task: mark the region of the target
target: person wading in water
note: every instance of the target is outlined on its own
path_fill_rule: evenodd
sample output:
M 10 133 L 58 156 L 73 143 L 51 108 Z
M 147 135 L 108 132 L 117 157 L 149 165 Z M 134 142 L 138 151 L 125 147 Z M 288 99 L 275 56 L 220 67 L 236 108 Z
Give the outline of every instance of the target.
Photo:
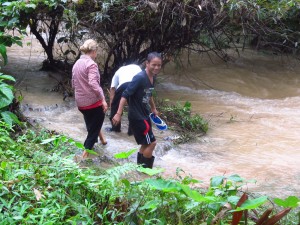
M 98 66 L 95 61 L 97 54 L 98 45 L 94 40 L 90 39 L 85 41 L 83 45 L 80 47 L 80 51 L 84 53 L 76 62 L 73 67 L 72 72 L 72 86 L 75 90 L 75 99 L 77 106 L 79 110 L 83 115 L 86 126 L 88 133 L 84 145 L 85 148 L 90 150 L 93 149 L 95 143 L 97 142 L 99 133 L 100 133 L 108 106 L 106 102 L 103 90 L 100 85 L 100 75 L 99 71 Z M 82 157 L 85 158 L 88 156 L 88 152 L 84 150 Z
M 152 95 L 154 88 L 155 79 L 156 75 L 160 72 L 162 64 L 162 58 L 160 53 L 153 52 L 148 54 L 146 62 L 146 68 L 142 71 L 136 75 L 135 75 L 122 95 L 117 113 L 115 115 L 112 119 L 113 124 L 116 125 L 120 122 L 123 109 L 125 104 L 128 103 L 129 107 L 128 112 L 128 117 L 131 128 L 136 141 L 141 146 L 137 155 L 137 164 L 141 164 L 144 168 L 152 168 L 155 157 L 152 155 L 156 145 L 156 140 L 154 135 L 152 131 L 152 126 L 151 121 L 149 115 L 151 112 L 158 116 L 158 112 L 155 105 Z

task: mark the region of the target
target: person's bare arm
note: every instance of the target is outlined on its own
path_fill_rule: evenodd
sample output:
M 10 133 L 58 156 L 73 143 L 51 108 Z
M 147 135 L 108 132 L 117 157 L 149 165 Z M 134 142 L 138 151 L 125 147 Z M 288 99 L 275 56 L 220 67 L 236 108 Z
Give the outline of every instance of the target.
M 116 125 L 119 123 L 120 123 L 121 119 L 121 117 L 123 110 L 125 104 L 127 104 L 127 102 L 126 98 L 122 97 L 120 101 L 120 102 L 117 113 L 116 113 L 112 119 L 113 124 Z
M 115 95 L 116 88 L 115 87 L 111 87 L 110 90 L 110 102 L 109 107 L 111 108 L 112 101 Z
M 160 114 L 159 113 L 156 108 L 153 97 L 151 97 L 150 100 L 149 104 L 150 102 L 151 111 L 156 115 Z

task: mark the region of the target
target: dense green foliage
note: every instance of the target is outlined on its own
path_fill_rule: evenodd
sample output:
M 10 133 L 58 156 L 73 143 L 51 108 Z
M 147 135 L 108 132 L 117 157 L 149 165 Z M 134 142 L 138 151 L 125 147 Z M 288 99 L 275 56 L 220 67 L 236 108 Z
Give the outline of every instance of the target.
M 295 216 L 298 211 L 288 214 L 291 210 L 299 207 L 300 201 L 295 195 L 284 199 L 274 199 L 271 204 L 266 196 L 248 196 L 242 190 L 247 181 L 237 175 L 212 177 L 207 187 L 178 169 L 174 179 L 162 179 L 160 169 L 145 169 L 130 163 L 116 166 L 106 170 L 90 168 L 83 164 L 74 162 L 74 157 L 84 146 L 67 137 L 54 134 L 48 131 L 36 131 L 25 127 L 24 131 L 15 132 L 14 122 L 20 123 L 9 108 L 14 100 L 13 77 L 0 73 L 0 225 L 27 224 L 181 224 L 256 224 L 260 220 L 269 224 L 280 222 L 293 225 L 299 224 L 299 219 Z M 233 43 L 230 38 L 241 36 L 241 30 L 250 31 L 256 23 L 260 22 L 267 28 L 257 32 L 253 29 L 250 36 L 255 35 L 265 42 L 278 44 L 286 40 L 280 47 L 290 47 L 297 51 L 298 27 L 295 17 L 299 11 L 299 4 L 295 1 L 227 1 L 225 5 L 216 0 L 205 6 L 203 1 L 174 1 L 175 12 L 170 14 L 164 11 L 171 1 L 165 1 L 155 6 L 148 3 L 140 6 L 140 1 L 78 1 L 76 9 L 70 1 L 20 1 L 0 1 L 0 53 L 5 64 L 7 62 L 6 47 L 15 43 L 21 45 L 19 35 L 24 33 L 23 30 L 28 24 L 36 33 L 37 38 L 49 33 L 48 42 L 44 42 L 46 48 L 51 51 L 47 53 L 50 58 L 58 27 L 64 17 L 66 27 L 78 32 L 78 25 L 95 31 L 96 35 L 102 34 L 103 28 L 110 32 L 100 35 L 99 40 L 108 45 L 107 52 L 122 60 L 114 65 L 118 66 L 125 61 L 145 57 L 144 53 L 128 48 L 138 43 L 130 41 L 127 46 L 126 39 L 116 38 L 130 30 L 116 26 L 116 31 L 112 25 L 115 21 L 124 22 L 122 18 L 127 18 L 129 12 L 131 20 L 126 20 L 127 24 L 136 21 L 141 30 L 156 34 L 145 38 L 140 47 L 150 43 L 150 50 L 158 50 L 170 55 L 177 53 L 183 47 L 190 48 L 192 43 L 200 44 L 195 51 L 219 51 Z M 165 106 L 166 119 L 194 132 L 199 130 L 207 132 L 207 123 L 198 115 L 191 115 L 191 103 L 186 103 L 183 107 L 179 105 Z M 164 40 L 156 27 L 156 22 L 171 14 L 170 26 L 183 29 L 178 34 L 177 45 L 171 46 L 172 42 L 163 47 Z M 198 28 L 190 12 L 198 8 L 200 13 L 209 15 L 200 19 L 208 19 L 206 26 L 208 30 L 194 31 L 198 36 L 203 31 L 205 35 L 196 38 L 197 42 L 184 43 L 190 28 Z M 231 26 L 238 32 L 227 36 L 223 27 Z M 287 27 L 284 34 L 274 26 L 279 22 Z M 136 173 L 144 173 L 154 176 L 136 180 Z M 117 154 L 115 158 L 126 158 L 135 151 Z M 271 206 L 275 209 L 268 212 L 267 217 L 262 217 L 266 208 Z M 49 18 L 50 22 L 39 28 L 40 21 L 46 22 Z M 64 35 L 63 42 L 75 40 Z M 11 32 L 17 28 L 18 35 L 14 36 Z M 114 42 L 108 41 L 110 36 L 115 37 Z M 216 14 L 216 21 L 212 16 L 211 11 Z M 96 24 L 104 27 L 98 30 Z M 87 11 L 85 7 L 91 9 L 94 5 L 93 10 Z M 275 19 L 276 23 L 272 23 L 270 18 Z M 261 42 L 257 41 L 255 45 L 260 46 Z M 87 18 L 84 22 L 77 19 Z M 137 28 L 132 34 L 139 33 Z M 86 21 L 92 22 L 88 27 Z M 276 33 L 268 32 L 276 29 Z M 155 36 L 161 37 L 154 41 Z M 175 34 L 174 30 L 170 29 L 171 33 Z M 192 23 L 196 26 L 189 27 Z M 129 40 L 133 37 L 128 35 Z
M 183 105 L 178 102 L 174 104 L 169 102 L 169 100 L 162 100 L 156 99 L 156 103 L 157 107 L 161 113 L 161 117 L 166 121 L 170 129 L 176 131 L 180 136 L 172 141 L 176 144 L 184 143 L 193 140 L 197 137 L 204 135 L 208 131 L 209 127 L 208 121 L 207 121 L 200 115 L 196 113 L 192 113 L 192 107 L 190 102 L 187 102 Z
M 191 104 L 190 102 L 186 102 L 183 106 L 179 103 L 175 104 L 165 104 L 161 106 L 161 110 L 164 112 L 164 116 L 171 122 L 175 124 L 180 127 L 182 131 L 199 132 L 203 131 L 202 132 L 206 133 L 208 130 L 208 122 L 203 119 L 200 115 L 196 114 L 192 114 L 191 108 Z
M 19 123 L 19 121 L 16 115 L 9 110 L 11 104 L 14 100 L 14 87 L 6 82 L 10 82 L 8 81 L 14 82 L 15 80 L 12 76 L 6 75 L 5 75 L 0 72 L 0 118 L 5 122 L 11 127 L 12 127 L 13 123 Z
M 269 205 L 266 196 L 250 198 L 236 208 L 242 194 L 241 187 L 248 182 L 237 175 L 213 177 L 208 188 L 201 187 L 201 182 L 189 176 L 185 176 L 184 172 L 178 169 L 176 179 L 162 179 L 159 175 L 136 181 L 136 171 L 146 172 L 151 169 L 140 168 L 134 164 L 128 163 L 105 170 L 94 170 L 74 162 L 73 158 L 77 151 L 82 148 L 81 144 L 63 136 L 55 135 L 45 131 L 37 132 L 29 130 L 12 138 L 8 134 L 13 131 L 1 121 L 0 126 L 0 191 L 0 220 L 2 225 L 25 224 L 161 224 L 211 224 L 214 220 L 219 224 L 231 224 L 233 214 L 247 210 L 251 218 L 259 218 L 265 204 Z M 297 207 L 300 199 L 292 196 L 287 199 L 278 199 L 274 202 L 289 209 Z M 284 224 L 296 224 L 296 218 L 287 217 Z M 226 207 L 226 213 L 222 216 L 218 213 Z M 251 222 L 248 218 L 248 224 L 256 224 Z
M 69 138 L 46 131 L 39 132 L 29 129 L 15 133 L 12 126 L 0 118 L 0 217 L 1 225 L 26 224 L 141 224 L 216 224 L 237 224 L 241 221 L 249 220 L 247 214 L 254 221 L 247 224 L 255 224 L 259 219 L 261 213 L 268 204 L 266 196 L 249 198 L 241 191 L 243 186 L 248 182 L 237 175 L 227 176 L 217 176 L 212 178 L 209 187 L 201 186 L 201 182 L 186 175 L 178 168 L 176 179 L 163 179 L 160 175 L 162 169 L 154 169 L 142 168 L 130 162 L 107 169 L 92 169 L 74 161 L 75 155 L 84 148 L 82 144 Z M 275 199 L 274 201 L 278 206 L 287 208 L 276 214 L 276 209 L 274 215 L 266 220 L 284 220 L 291 224 L 296 224 L 297 218 L 288 216 L 282 219 L 293 208 L 298 207 L 300 201 L 296 196 L 291 196 L 286 199 Z M 116 154 L 117 159 L 127 158 L 136 151 L 132 151 Z M 137 180 L 136 173 L 143 173 L 156 176 Z M 244 217 L 242 216 L 244 211 L 249 211 Z

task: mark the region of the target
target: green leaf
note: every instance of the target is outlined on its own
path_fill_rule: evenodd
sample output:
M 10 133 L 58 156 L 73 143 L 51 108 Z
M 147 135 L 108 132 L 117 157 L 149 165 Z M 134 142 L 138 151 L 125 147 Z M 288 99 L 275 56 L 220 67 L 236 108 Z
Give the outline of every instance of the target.
M 265 203 L 267 201 L 267 197 L 265 196 L 264 196 L 251 200 L 247 200 L 240 206 L 242 207 L 239 207 L 235 210 L 232 211 L 240 211 L 248 209 L 254 209 Z
M 154 168 L 154 169 L 139 167 L 138 167 L 137 171 L 138 169 L 138 171 L 146 174 L 150 176 L 153 176 L 160 173 L 164 172 L 164 169 L 161 168 L 159 169 Z
M 0 170 L 1 168 L 1 170 L 5 170 L 7 166 L 7 162 L 6 161 L 2 161 L 1 164 Z
M 189 186 L 185 185 L 181 185 L 181 187 L 183 191 L 186 195 L 192 199 L 197 202 L 204 202 L 209 203 L 215 201 L 216 198 L 211 196 L 204 196 L 197 191 L 191 189 Z
M 191 108 L 191 103 L 187 101 L 186 101 L 184 105 L 184 109 L 185 108 L 188 110 L 192 109 Z
M 274 199 L 274 203 L 275 203 L 280 206 L 287 208 L 294 208 L 300 206 L 300 199 L 295 196 L 291 196 L 287 197 L 287 198 L 283 200 L 283 199 L 276 198 Z
M 86 149 L 85 150 L 86 152 L 93 155 L 98 155 L 98 153 L 92 150 Z
M 238 196 L 229 196 L 227 199 L 227 201 L 233 205 L 237 205 L 237 204 L 240 199 L 240 197 Z
M 153 210 L 157 209 L 157 207 L 159 204 L 159 202 L 155 200 L 150 201 L 146 202 L 144 206 L 140 207 L 139 206 L 139 210 L 145 210 L 150 209 L 150 212 L 155 211 Z
M 1 112 L 1 116 L 5 123 L 9 125 L 9 127 L 12 127 L 13 123 L 20 124 L 20 122 L 17 116 L 13 113 L 9 111 L 3 111 L 5 112 Z
M 222 184 L 225 177 L 223 176 L 214 176 L 216 177 L 212 177 L 211 180 L 211 185 L 210 183 L 211 187 L 217 187 L 221 185 Z
M 9 85 L 3 83 L 1 84 L 0 85 L 0 109 L 5 107 L 12 103 L 14 97 L 13 92 Z
M 132 6 L 128 6 L 127 9 L 129 11 L 135 11 L 136 9 L 136 7 Z
M 18 216 L 14 216 L 13 219 L 16 220 L 22 220 L 23 218 L 24 217 L 20 215 Z
M 230 176 L 226 179 L 237 182 L 242 182 L 245 180 L 239 176 L 240 175 L 235 174 Z
M 81 149 L 84 149 L 85 148 L 83 144 L 79 142 L 75 142 L 75 146 Z
M 159 179 L 148 179 L 144 182 L 148 184 L 155 189 L 160 190 L 166 192 L 179 192 L 181 189 L 180 185 L 177 182 L 165 180 Z
M 6 107 L 12 103 L 12 100 L 9 99 L 2 95 L 0 91 L 0 109 L 2 109 Z
M 6 46 L 2 44 L 0 44 L 0 53 L 4 60 L 4 65 L 8 64 L 7 63 L 7 57 L 6 50 Z
M 54 137 L 42 140 L 41 143 L 42 145 L 50 143 L 57 139 L 58 136 L 54 136 Z
M 16 82 L 14 81 L 16 81 L 15 78 L 9 75 L 5 75 L 1 73 L 0 74 L 0 80 L 3 79 L 4 80 L 8 80 Z
M 130 187 L 130 183 L 129 180 L 126 179 L 122 179 L 121 182 L 126 186 L 124 187 L 129 188 Z
M 114 157 L 117 159 L 123 159 L 127 158 L 135 152 L 137 151 L 137 149 L 133 149 L 126 152 L 123 152 L 115 154 Z

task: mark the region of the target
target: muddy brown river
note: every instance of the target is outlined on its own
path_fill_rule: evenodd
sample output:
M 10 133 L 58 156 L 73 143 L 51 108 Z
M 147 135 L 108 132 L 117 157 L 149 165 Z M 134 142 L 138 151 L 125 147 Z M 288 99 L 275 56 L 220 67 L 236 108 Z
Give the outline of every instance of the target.
M 183 60 L 181 69 L 174 63 L 167 65 L 159 75 L 158 96 L 176 102 L 191 101 L 193 113 L 198 113 L 209 121 L 209 130 L 207 134 L 193 142 L 176 146 L 166 139 L 175 135 L 170 131 L 164 132 L 154 131 L 158 140 L 158 145 L 155 152 L 156 158 L 154 167 L 161 167 L 165 169 L 163 176 L 175 178 L 176 168 L 180 168 L 188 175 L 203 181 L 203 186 L 208 185 L 211 176 L 237 174 L 246 179 L 255 179 L 256 183 L 247 184 L 244 188 L 257 193 L 283 197 L 290 195 L 300 196 L 300 141 L 299 137 L 300 131 L 300 63 L 288 57 L 250 51 L 246 51 L 239 57 L 232 53 L 232 61 L 228 63 L 223 62 L 215 58 L 211 61 L 207 56 L 190 56 L 191 66 Z M 31 121 L 36 122 L 48 129 L 55 130 L 80 141 L 84 140 L 86 133 L 82 116 L 75 107 L 73 97 L 64 101 L 61 93 L 53 92 L 52 88 L 57 84 L 56 74 L 39 70 L 45 55 L 35 38 L 29 37 L 24 42 L 24 48 L 14 46 L 8 50 L 9 64 L 3 68 L 5 72 L 13 75 L 18 79 L 17 86 L 24 99 L 22 103 L 22 111 Z M 104 132 L 108 141 L 107 147 L 99 146 L 108 155 L 138 147 L 133 138 L 126 135 L 126 118 L 123 118 L 125 125 L 121 134 L 110 133 Z M 109 120 L 106 116 L 104 127 L 109 127 Z M 31 46 L 25 45 L 28 41 L 32 42 Z M 135 161 L 135 157 L 131 157 L 130 161 Z

